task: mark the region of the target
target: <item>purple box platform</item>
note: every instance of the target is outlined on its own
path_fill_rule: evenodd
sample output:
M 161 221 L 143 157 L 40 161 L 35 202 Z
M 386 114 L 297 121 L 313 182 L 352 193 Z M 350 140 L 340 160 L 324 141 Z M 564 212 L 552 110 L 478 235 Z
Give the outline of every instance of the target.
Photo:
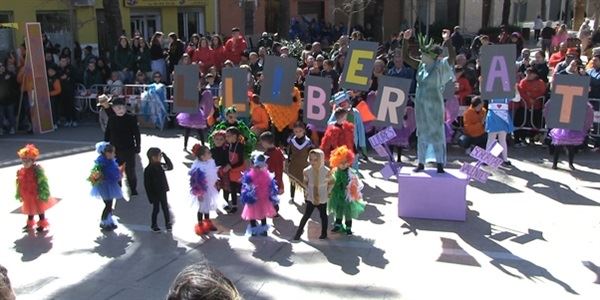
M 408 217 L 430 219 L 462 221 L 466 221 L 466 189 L 468 182 L 466 175 L 455 169 L 446 169 L 446 174 L 437 174 L 435 169 L 427 169 L 423 172 L 415 173 L 412 171 L 413 167 L 402 167 L 397 177 L 399 186 L 398 199 L 398 213 L 400 217 Z

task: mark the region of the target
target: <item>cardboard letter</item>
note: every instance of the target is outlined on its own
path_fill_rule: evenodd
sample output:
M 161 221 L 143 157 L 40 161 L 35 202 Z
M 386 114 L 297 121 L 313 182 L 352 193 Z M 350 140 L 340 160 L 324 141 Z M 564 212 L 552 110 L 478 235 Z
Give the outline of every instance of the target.
M 305 98 L 303 106 L 304 114 L 304 122 L 307 124 L 313 124 L 319 129 L 325 129 L 327 126 L 327 122 L 331 114 L 332 108 L 328 101 L 331 96 L 331 80 L 330 78 L 315 76 L 307 76 L 305 83 L 305 90 L 306 88 Z
M 225 107 L 235 106 L 238 114 L 241 117 L 245 117 L 249 116 L 248 100 L 247 91 L 248 86 L 247 79 L 248 72 L 246 70 L 238 68 L 225 68 L 222 70 L 223 78 L 222 82 L 223 96 L 222 100 Z
M 296 77 L 297 61 L 292 58 L 284 58 L 273 56 L 267 56 L 265 60 L 264 69 L 263 73 L 265 78 L 261 89 L 261 102 L 266 103 L 288 105 L 292 103 L 292 96 L 294 84 Z
M 363 91 L 368 91 L 370 84 L 369 80 L 370 80 L 376 56 L 378 44 L 373 42 L 359 41 L 351 41 L 348 49 L 343 72 L 341 78 L 341 87 L 347 89 L 351 89 Z
M 483 99 L 514 98 L 515 94 L 516 72 L 516 64 L 512 62 L 516 61 L 516 45 L 512 44 L 504 44 L 500 45 L 489 45 L 481 47 L 481 55 L 480 60 L 482 68 L 482 78 L 483 76 L 481 95 Z
M 184 112 L 189 113 L 197 113 L 199 104 L 198 97 L 198 86 L 199 78 L 198 74 L 199 70 L 197 65 L 176 65 L 175 68 L 174 96 L 173 111 L 176 113 Z
M 547 128 L 561 128 L 575 130 L 582 130 L 585 122 L 585 116 L 587 108 L 589 83 L 590 79 L 588 76 L 570 75 L 556 75 L 554 81 L 554 89 L 548 104 L 548 112 L 546 118 Z
M 391 126 L 395 128 L 402 128 L 403 124 L 406 105 L 408 101 L 408 95 L 411 83 L 411 80 L 402 78 L 386 76 L 383 76 L 379 78 L 377 97 L 372 111 L 377 112 L 376 118 L 373 122 L 374 126 Z

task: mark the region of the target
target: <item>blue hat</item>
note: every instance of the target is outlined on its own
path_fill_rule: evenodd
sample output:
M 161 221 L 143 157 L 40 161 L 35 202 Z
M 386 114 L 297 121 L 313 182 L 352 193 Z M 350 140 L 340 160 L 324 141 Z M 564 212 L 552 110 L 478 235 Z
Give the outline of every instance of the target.
M 333 95 L 333 101 L 335 105 L 338 105 L 342 103 L 350 100 L 350 92 L 348 91 L 341 91 Z
M 96 143 L 95 147 L 98 154 L 104 154 L 106 147 L 110 145 L 110 143 L 103 141 Z

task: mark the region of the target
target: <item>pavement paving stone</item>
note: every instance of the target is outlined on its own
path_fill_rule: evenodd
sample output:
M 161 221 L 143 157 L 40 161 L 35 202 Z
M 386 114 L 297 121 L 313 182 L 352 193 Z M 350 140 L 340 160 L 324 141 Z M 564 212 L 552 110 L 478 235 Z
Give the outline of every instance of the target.
M 164 131 L 144 130 L 142 154 L 150 146 L 158 145 L 174 160 L 175 170 L 167 173 L 171 189 L 169 200 L 176 222 L 172 232 L 152 233 L 149 227 L 151 209 L 139 183 L 140 196 L 117 203 L 115 211 L 120 227 L 112 233 L 101 233 L 97 227 L 103 203 L 88 198 L 89 185 L 85 180 L 96 156 L 92 146 L 101 136 L 96 126 L 75 128 L 63 129 L 47 135 L 0 138 L 0 182 L 12 182 L 19 165 L 14 152 L 32 138 L 45 155 L 40 162 L 49 175 L 52 194 L 62 199 L 48 214 L 52 226 L 48 233 L 28 235 L 19 232 L 25 218 L 19 212 L 12 184 L 2 185 L 0 193 L 0 220 L 0 228 L 5 229 L 0 236 L 0 263 L 7 267 L 19 299 L 163 299 L 174 276 L 185 266 L 197 262 L 206 262 L 217 267 L 234 282 L 246 299 L 509 299 L 598 299 L 600 295 L 600 240 L 600 162 L 596 153 L 582 153 L 576 157 L 577 171 L 551 170 L 544 148 L 538 146 L 508 151 L 514 166 L 510 169 L 499 168 L 485 185 L 473 181 L 466 190 L 469 209 L 466 223 L 398 218 L 396 203 L 397 183 L 383 179 L 376 171 L 361 170 L 365 185 L 366 212 L 353 225 L 354 237 L 331 233 L 326 241 L 319 240 L 320 220 L 316 212 L 308 223 L 301 241 L 290 242 L 304 209 L 300 196 L 291 204 L 287 192 L 282 198 L 280 217 L 269 221 L 272 226 L 269 237 L 245 237 L 246 224 L 237 215 L 215 214 L 216 234 L 200 238 L 194 234 L 195 212 L 191 210 L 187 184 L 187 169 L 193 160 L 180 149 L 181 141 L 175 130 Z M 449 164 L 457 169 L 466 158 L 461 149 L 449 147 Z M 141 154 L 137 171 L 139 179 L 147 159 Z M 376 160 L 367 164 L 371 170 L 378 170 L 384 163 Z M 414 149 L 403 160 L 414 161 Z

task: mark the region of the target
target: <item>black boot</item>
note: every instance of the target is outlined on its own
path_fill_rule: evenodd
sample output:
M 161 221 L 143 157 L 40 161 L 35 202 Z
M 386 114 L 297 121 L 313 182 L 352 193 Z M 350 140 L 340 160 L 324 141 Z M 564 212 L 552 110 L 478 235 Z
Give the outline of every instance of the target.
M 303 230 L 300 228 L 299 227 L 293 239 L 294 240 L 298 241 L 299 240 L 300 240 L 302 233 L 303 235 Z
M 557 167 L 558 161 L 560 153 L 560 149 L 555 147 L 553 157 L 553 162 L 552 169 L 555 169 L 556 171 Z
M 442 163 L 438 163 L 437 166 L 437 173 L 445 173 L 444 169 L 444 165 Z
M 416 168 L 413 169 L 413 172 L 420 172 L 424 170 L 424 164 L 420 163 L 419 163 Z

